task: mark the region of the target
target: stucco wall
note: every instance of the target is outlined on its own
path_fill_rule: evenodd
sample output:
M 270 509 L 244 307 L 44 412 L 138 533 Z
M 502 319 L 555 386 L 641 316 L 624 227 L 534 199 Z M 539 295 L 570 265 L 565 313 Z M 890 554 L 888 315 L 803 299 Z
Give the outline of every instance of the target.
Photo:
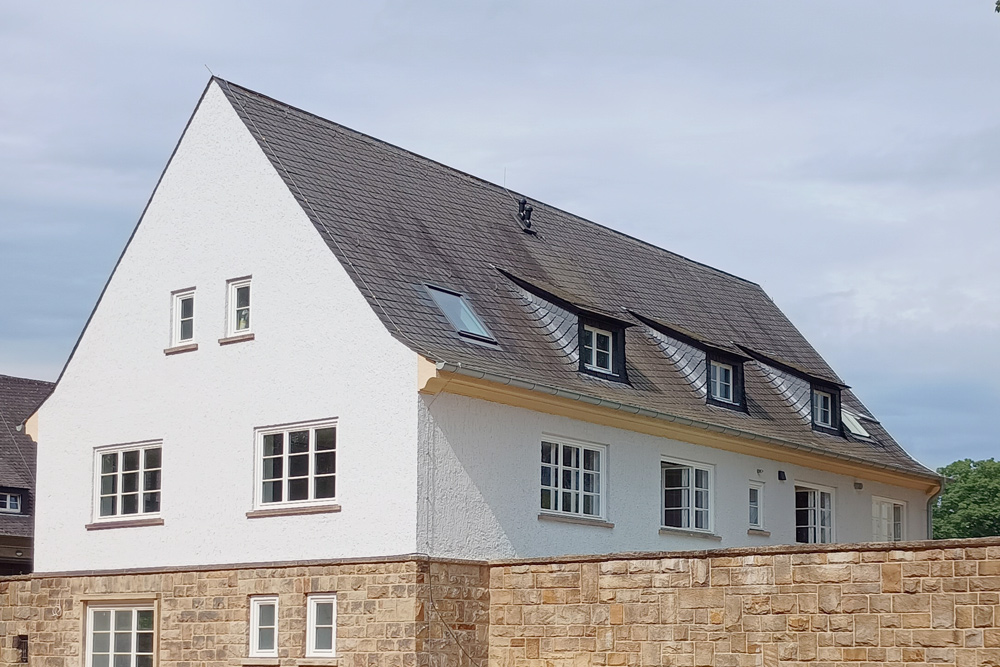
M 383 555 L 415 551 L 416 356 L 392 338 L 323 241 L 214 82 L 191 122 L 62 379 L 40 412 L 36 536 L 36 571 L 57 571 Z M 254 427 L 338 417 L 337 497 L 343 511 L 333 514 L 247 519 L 246 512 L 252 508 Z M 162 526 L 91 531 L 94 447 L 154 439 L 163 440 Z M 252 274 L 252 341 L 223 346 L 227 280 Z M 170 345 L 171 291 L 196 286 L 195 337 L 199 350 L 166 357 L 163 350 Z
M 907 503 L 905 539 L 923 539 L 926 535 L 926 497 L 918 491 L 749 456 L 449 394 L 420 397 L 420 512 L 417 534 L 421 551 L 444 557 L 493 558 L 651 550 L 700 549 L 748 545 L 788 544 L 794 542 L 794 488 L 798 482 L 835 488 L 835 542 L 862 542 L 872 540 L 872 495 L 886 497 Z M 614 528 L 539 520 L 540 441 L 567 438 L 607 446 L 607 520 Z M 660 533 L 660 462 L 664 457 L 714 465 L 714 533 L 722 539 Z M 751 480 L 764 481 L 764 526 L 770 537 L 748 535 L 747 487 Z M 787 481 L 778 481 L 778 470 L 786 472 Z M 863 484 L 861 491 L 854 488 L 855 480 Z

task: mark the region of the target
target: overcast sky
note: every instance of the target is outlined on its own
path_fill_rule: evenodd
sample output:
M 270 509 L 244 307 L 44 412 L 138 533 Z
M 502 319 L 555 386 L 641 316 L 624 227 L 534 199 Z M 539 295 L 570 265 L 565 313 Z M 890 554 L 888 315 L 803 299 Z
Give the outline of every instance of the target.
M 959 458 L 1000 456 L 996 422 L 1000 400 L 1000 75 L 1000 20 L 990 0 L 667 2 L 505 0 L 501 2 L 173 2 L 0 2 L 0 374 L 56 379 L 206 83 L 211 69 L 219 76 L 490 180 L 507 184 L 536 198 L 759 283 L 908 450 L 932 468 Z

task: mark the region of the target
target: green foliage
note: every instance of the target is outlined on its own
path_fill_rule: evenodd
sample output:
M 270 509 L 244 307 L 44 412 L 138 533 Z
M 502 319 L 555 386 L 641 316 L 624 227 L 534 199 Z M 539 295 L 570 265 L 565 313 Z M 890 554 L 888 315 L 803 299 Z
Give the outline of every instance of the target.
M 943 492 L 933 510 L 934 539 L 980 537 L 1000 535 L 1000 463 L 991 458 L 983 461 L 959 460 L 937 470 L 950 479 L 945 484 Z

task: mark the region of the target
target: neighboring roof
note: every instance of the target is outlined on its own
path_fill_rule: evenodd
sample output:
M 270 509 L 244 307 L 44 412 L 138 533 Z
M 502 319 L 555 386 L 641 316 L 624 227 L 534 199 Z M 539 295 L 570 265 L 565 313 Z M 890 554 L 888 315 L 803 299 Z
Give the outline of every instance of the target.
M 757 284 L 683 257 L 532 199 L 534 234 L 524 233 L 515 216 L 521 195 L 225 81 L 214 78 L 321 235 L 390 332 L 411 349 L 433 360 L 526 380 L 590 396 L 792 442 L 923 476 L 937 476 L 907 455 L 877 422 L 864 422 L 872 440 L 860 441 L 814 432 L 770 381 L 762 360 L 746 362 L 747 414 L 708 405 L 664 354 L 657 341 L 631 311 L 736 352 L 742 347 L 814 376 L 843 384 L 835 373 Z M 562 299 L 636 324 L 626 330 L 628 385 L 576 372 L 551 330 L 551 318 L 538 317 L 538 303 L 526 308 L 524 293 L 512 290 L 512 275 Z M 461 292 L 500 343 L 497 349 L 463 341 L 421 287 L 429 282 Z M 850 390 L 843 390 L 842 405 L 865 417 L 871 414 Z
M 0 375 L 0 487 L 11 487 L 33 491 L 36 459 L 36 444 L 19 427 L 35 410 L 54 388 L 53 383 L 4 375 Z M 0 535 L 30 536 L 32 531 L 31 516 L 0 513 Z

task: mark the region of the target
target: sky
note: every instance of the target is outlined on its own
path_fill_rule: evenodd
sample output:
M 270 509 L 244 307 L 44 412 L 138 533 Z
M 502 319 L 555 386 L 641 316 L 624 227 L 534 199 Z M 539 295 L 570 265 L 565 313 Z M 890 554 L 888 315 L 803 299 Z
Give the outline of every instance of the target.
M 0 373 L 53 380 L 58 376 L 212 71 L 221 77 L 627 233 L 760 284 L 906 449 L 931 468 L 962 458 L 1000 457 L 1000 437 L 993 423 L 1000 406 L 1000 113 L 1000 19 L 991 0 L 676 2 L 505 0 L 318 2 L 172 2 L 0 2 Z

